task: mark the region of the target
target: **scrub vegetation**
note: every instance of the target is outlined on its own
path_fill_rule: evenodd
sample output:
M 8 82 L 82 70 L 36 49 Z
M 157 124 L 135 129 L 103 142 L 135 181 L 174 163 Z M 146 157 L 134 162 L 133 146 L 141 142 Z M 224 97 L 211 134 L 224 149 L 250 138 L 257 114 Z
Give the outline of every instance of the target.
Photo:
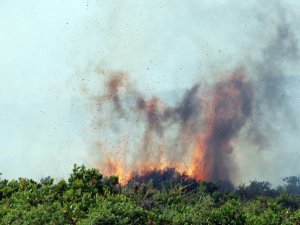
M 153 171 L 141 176 L 134 177 L 125 185 L 120 185 L 116 176 L 104 177 L 95 169 L 89 169 L 84 166 L 74 165 L 73 171 L 67 180 L 54 181 L 52 177 L 46 177 L 38 182 L 31 179 L 21 178 L 14 180 L 0 179 L 0 224 L 28 225 L 51 224 L 56 225 L 75 224 L 84 225 L 119 224 L 147 224 L 151 225 L 176 224 L 264 224 L 268 225 L 275 224 L 283 224 L 287 225 L 300 224 L 300 177 L 293 176 L 283 179 L 283 184 L 274 189 L 269 182 L 252 181 L 247 185 L 243 184 L 237 187 L 233 187 L 230 182 L 213 182 L 197 181 L 183 174 L 180 174 L 173 169 L 166 169 L 162 171 Z

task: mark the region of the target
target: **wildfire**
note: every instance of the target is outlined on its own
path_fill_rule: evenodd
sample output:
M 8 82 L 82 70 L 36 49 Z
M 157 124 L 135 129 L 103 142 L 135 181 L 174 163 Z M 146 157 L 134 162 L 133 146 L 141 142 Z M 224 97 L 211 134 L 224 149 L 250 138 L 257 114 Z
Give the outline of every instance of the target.
M 204 118 L 205 122 L 203 131 L 201 131 L 194 150 L 193 159 L 193 175 L 196 179 L 205 180 L 230 179 L 234 172 L 234 162 L 230 158 L 230 154 L 233 149 L 231 143 L 250 116 L 252 107 L 251 103 L 252 97 L 251 84 L 247 81 L 245 71 L 241 70 L 237 70 L 228 78 L 216 84 L 211 93 L 211 100 L 206 105 L 204 109 Z
M 202 99 L 199 91 L 200 85 L 196 85 L 187 91 L 181 102 L 171 108 L 157 96 L 146 100 L 137 90 L 128 90 L 127 101 L 122 102 L 125 93 L 119 91 L 120 87 L 124 88 L 123 77 L 118 73 L 108 81 L 108 93 L 105 97 L 105 104 L 114 104 L 113 109 L 129 113 L 124 118 L 137 118 L 134 122 L 143 124 L 142 129 L 133 124 L 128 132 L 129 137 L 136 127 L 140 132 L 140 144 L 136 144 L 140 149 L 135 148 L 130 151 L 124 151 L 120 154 L 106 152 L 106 159 L 99 165 L 99 169 L 106 175 L 119 175 L 120 183 L 124 184 L 135 175 L 142 175 L 151 170 L 163 170 L 167 168 L 174 168 L 179 172 L 193 177 L 198 180 L 230 180 L 234 173 L 234 164 L 230 154 L 233 150 L 232 141 L 251 115 L 252 101 L 252 89 L 244 69 L 239 69 L 219 81 L 209 90 L 205 94 L 208 98 Z M 134 105 L 128 103 L 128 98 L 134 99 Z M 121 146 L 121 148 L 131 148 L 128 146 Z M 132 139 L 136 138 L 132 134 Z

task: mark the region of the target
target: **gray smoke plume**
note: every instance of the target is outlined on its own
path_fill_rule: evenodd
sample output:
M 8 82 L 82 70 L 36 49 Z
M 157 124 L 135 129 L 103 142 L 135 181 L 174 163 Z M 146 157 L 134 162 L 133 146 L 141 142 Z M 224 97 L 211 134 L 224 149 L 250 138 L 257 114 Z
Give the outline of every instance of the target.
M 285 8 L 277 2 L 273 10 L 275 11 L 278 19 L 278 23 L 274 25 L 274 36 L 271 36 L 269 41 L 263 49 L 261 54 L 262 56 L 261 60 L 255 62 L 250 66 L 253 67 L 255 77 L 254 84 L 256 91 L 256 104 L 254 116 L 252 122 L 252 126 L 249 131 L 249 136 L 252 141 L 262 148 L 268 148 L 269 143 L 274 137 L 270 138 L 270 133 L 277 133 L 273 126 L 274 121 L 283 120 L 287 123 L 295 126 L 293 111 L 289 102 L 287 87 L 288 79 L 290 74 L 286 74 L 285 69 L 289 66 L 298 62 L 299 62 L 299 47 L 295 32 L 287 20 L 287 12 Z M 270 22 L 267 17 L 266 22 Z
M 232 71 L 222 72 L 220 77 L 211 75 L 211 81 L 207 86 L 202 86 L 203 75 L 199 74 L 199 78 L 175 103 L 169 103 L 157 95 L 149 96 L 146 90 L 141 91 L 124 73 L 113 73 L 104 81 L 106 93 L 96 98 L 100 100 L 101 108 L 109 110 L 99 112 L 104 115 L 113 115 L 115 111 L 119 112 L 118 116 L 103 119 L 109 124 L 105 129 L 110 129 L 110 120 L 119 127 L 120 133 L 112 132 L 117 136 L 126 138 L 126 144 L 121 147 L 127 149 L 125 154 L 120 155 L 120 160 L 116 159 L 114 169 L 106 172 L 110 174 L 124 175 L 125 171 L 129 174 L 140 174 L 148 170 L 174 167 L 181 172 L 185 172 L 197 179 L 214 180 L 226 180 L 235 181 L 240 175 L 238 170 L 241 165 L 235 160 L 242 151 L 235 150 L 235 145 L 241 137 L 244 142 L 248 142 L 254 155 L 260 154 L 259 148 L 271 147 L 276 133 L 274 120 L 279 119 L 293 118 L 287 99 L 287 94 L 284 86 L 286 77 L 286 67 L 299 61 L 298 42 L 294 29 L 287 18 L 287 12 L 283 6 L 278 4 L 272 7 L 273 12 L 269 14 L 265 12 L 258 17 L 261 23 L 269 26 L 266 33 L 257 42 L 261 47 L 258 53 L 249 56 L 247 61 L 242 55 Z M 99 168 L 105 171 L 106 166 L 105 155 L 99 164 Z M 222 71 L 222 64 L 216 62 L 218 69 Z M 113 156 L 113 152 L 108 159 L 111 166 Z M 251 164 L 256 165 L 255 160 Z

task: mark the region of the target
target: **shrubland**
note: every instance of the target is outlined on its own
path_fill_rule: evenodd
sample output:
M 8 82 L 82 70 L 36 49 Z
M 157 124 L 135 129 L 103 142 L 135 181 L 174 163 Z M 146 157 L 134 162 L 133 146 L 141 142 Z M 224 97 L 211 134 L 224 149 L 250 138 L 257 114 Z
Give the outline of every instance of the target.
M 163 171 L 153 171 L 141 176 L 137 176 L 125 185 L 120 185 L 116 176 L 105 177 L 97 170 L 75 165 L 68 179 L 56 181 L 50 177 L 43 178 L 38 182 L 31 179 L 21 178 L 14 180 L 0 179 L 0 224 L 28 225 L 47 224 L 57 225 L 62 224 L 99 225 L 147 224 L 151 225 L 184 224 L 283 224 L 287 225 L 300 224 L 300 179 L 296 176 L 284 178 L 282 184 L 274 189 L 269 182 L 252 181 L 247 185 L 243 184 L 235 188 L 227 181 L 211 182 L 197 181 L 183 174 L 179 174 L 173 169 L 167 169 Z

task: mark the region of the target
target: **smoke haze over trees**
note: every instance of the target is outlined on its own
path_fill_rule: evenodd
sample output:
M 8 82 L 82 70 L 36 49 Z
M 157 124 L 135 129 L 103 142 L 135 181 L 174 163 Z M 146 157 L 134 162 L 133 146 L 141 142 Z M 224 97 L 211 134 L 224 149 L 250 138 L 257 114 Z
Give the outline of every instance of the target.
M 105 174 L 116 174 L 125 170 L 130 172 L 120 176 L 120 180 L 127 180 L 134 175 L 141 175 L 147 169 L 162 169 L 166 167 L 174 167 L 199 179 L 216 180 L 220 178 L 229 180 L 237 184 L 254 179 L 268 180 L 273 183 L 279 183 L 281 178 L 293 174 L 298 169 L 299 99 L 299 2 L 294 0 L 280 1 L 257 1 L 235 2 L 226 0 L 181 2 L 176 0 L 173 4 L 154 0 L 146 3 L 113 2 L 81 1 L 70 3 L 66 6 L 60 3 L 28 1 L 16 8 L 12 2 L 5 1 L 0 8 L 0 13 L 5 19 L 1 20 L 1 79 L 1 119 L 0 140 L 2 145 L 0 163 L 4 176 L 12 178 L 22 176 L 38 178 L 48 174 L 59 177 L 67 177 L 67 169 L 75 162 L 82 162 L 100 169 Z

